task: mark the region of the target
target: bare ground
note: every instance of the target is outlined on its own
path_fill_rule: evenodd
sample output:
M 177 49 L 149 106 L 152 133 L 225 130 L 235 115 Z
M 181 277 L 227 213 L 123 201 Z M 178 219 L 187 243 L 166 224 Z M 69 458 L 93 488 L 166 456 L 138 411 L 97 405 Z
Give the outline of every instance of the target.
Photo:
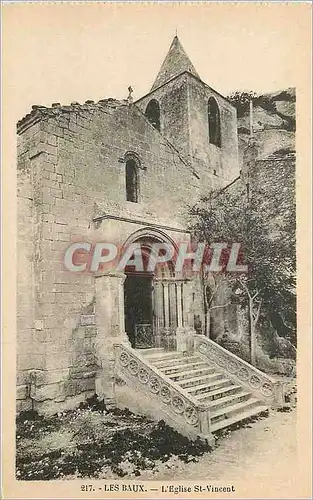
M 143 479 L 165 480 L 163 479 L 206 480 L 230 481 L 234 480 L 251 481 L 251 477 L 264 481 L 281 476 L 282 471 L 285 475 L 289 469 L 292 476 L 296 461 L 296 409 L 288 412 L 271 411 L 268 418 L 264 418 L 239 429 L 226 433 L 218 440 L 217 445 L 211 453 L 206 453 L 200 457 L 197 463 L 184 464 L 174 458 L 157 471 L 144 471 L 140 477 Z
M 156 423 L 146 418 L 124 410 L 108 412 L 94 401 L 90 407 L 62 413 L 48 418 L 43 418 L 36 415 L 25 415 L 17 419 L 17 479 L 32 480 L 67 479 L 85 478 L 159 480 L 214 480 L 227 481 L 257 478 L 262 481 L 279 476 L 282 471 L 292 470 L 296 462 L 296 410 L 291 408 L 286 411 L 271 411 L 268 417 L 253 418 L 250 422 L 240 423 L 236 429 L 221 432 L 213 449 L 200 442 L 193 443 L 168 427 L 164 422 Z

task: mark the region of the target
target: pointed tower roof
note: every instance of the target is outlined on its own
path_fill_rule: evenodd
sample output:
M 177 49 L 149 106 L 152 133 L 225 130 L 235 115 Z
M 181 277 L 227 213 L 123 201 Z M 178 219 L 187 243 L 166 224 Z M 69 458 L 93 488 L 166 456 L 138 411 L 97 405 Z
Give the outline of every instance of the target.
M 188 71 L 198 78 L 200 78 L 197 72 L 186 53 L 177 35 L 176 35 L 173 40 L 168 52 L 157 76 L 151 89 L 151 91 L 154 90 L 168 81 L 174 77 L 186 71 Z

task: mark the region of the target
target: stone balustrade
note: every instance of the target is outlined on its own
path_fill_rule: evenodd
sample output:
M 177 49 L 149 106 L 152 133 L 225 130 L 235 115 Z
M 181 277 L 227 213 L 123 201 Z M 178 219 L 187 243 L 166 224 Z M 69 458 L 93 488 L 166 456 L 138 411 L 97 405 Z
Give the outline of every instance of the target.
M 206 439 L 209 443 L 213 443 L 214 439 L 210 431 L 210 415 L 208 407 L 198 402 L 188 394 L 181 390 L 168 378 L 136 351 L 124 344 L 115 344 L 115 351 L 116 359 L 115 370 L 116 376 L 120 377 L 128 384 L 137 390 L 143 391 L 164 414 L 164 419 L 168 422 L 169 415 L 174 428 L 188 437 L 195 438 L 198 436 L 202 439 Z
M 250 390 L 255 396 L 269 404 L 276 406 L 282 406 L 284 402 L 283 383 L 266 374 L 244 360 L 229 351 L 225 349 L 215 342 L 202 335 L 193 335 L 193 344 L 194 350 L 204 357 L 206 361 L 215 365 L 222 371 L 226 373 L 229 378 Z

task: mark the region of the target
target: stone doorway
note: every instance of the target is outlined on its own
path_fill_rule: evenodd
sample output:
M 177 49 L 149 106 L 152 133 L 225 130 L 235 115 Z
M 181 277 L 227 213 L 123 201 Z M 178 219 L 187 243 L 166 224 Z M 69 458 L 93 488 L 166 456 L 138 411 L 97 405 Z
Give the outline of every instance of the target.
M 170 350 L 176 349 L 177 344 L 176 331 L 189 325 L 189 314 L 191 295 L 188 284 L 189 280 L 175 275 L 175 266 L 173 260 L 159 263 L 152 267 L 153 271 L 149 271 L 148 262 L 155 257 L 151 254 L 152 244 L 157 243 L 175 245 L 165 237 L 161 238 L 156 231 L 149 235 L 144 231 L 138 231 L 124 244 L 139 243 L 141 250 L 143 268 L 140 272 L 131 264 L 126 267 L 125 272 L 126 278 L 124 284 L 124 305 L 125 331 L 133 348 L 141 349 L 152 348 L 164 348 Z
M 146 348 L 153 347 L 154 343 L 153 334 L 153 301 L 152 292 L 153 294 L 152 274 L 145 273 L 139 274 L 134 274 L 128 273 L 126 277 L 124 285 L 124 300 L 125 322 L 125 330 L 133 348 Z

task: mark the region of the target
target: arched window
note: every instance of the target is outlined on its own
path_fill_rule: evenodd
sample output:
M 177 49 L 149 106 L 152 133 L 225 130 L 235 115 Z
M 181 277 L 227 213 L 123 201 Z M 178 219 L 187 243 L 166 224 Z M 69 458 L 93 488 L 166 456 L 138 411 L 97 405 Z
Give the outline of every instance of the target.
M 154 128 L 155 128 L 160 131 L 160 107 L 158 101 L 154 99 L 152 99 L 148 104 L 146 108 L 145 115 Z
M 208 114 L 209 136 L 209 142 L 221 148 L 221 134 L 220 117 L 220 113 L 218 105 L 216 101 L 213 97 L 210 97 L 208 104 Z
M 136 162 L 132 159 L 130 159 L 126 161 L 126 200 L 128 201 L 137 203 L 138 201 L 138 174 Z

